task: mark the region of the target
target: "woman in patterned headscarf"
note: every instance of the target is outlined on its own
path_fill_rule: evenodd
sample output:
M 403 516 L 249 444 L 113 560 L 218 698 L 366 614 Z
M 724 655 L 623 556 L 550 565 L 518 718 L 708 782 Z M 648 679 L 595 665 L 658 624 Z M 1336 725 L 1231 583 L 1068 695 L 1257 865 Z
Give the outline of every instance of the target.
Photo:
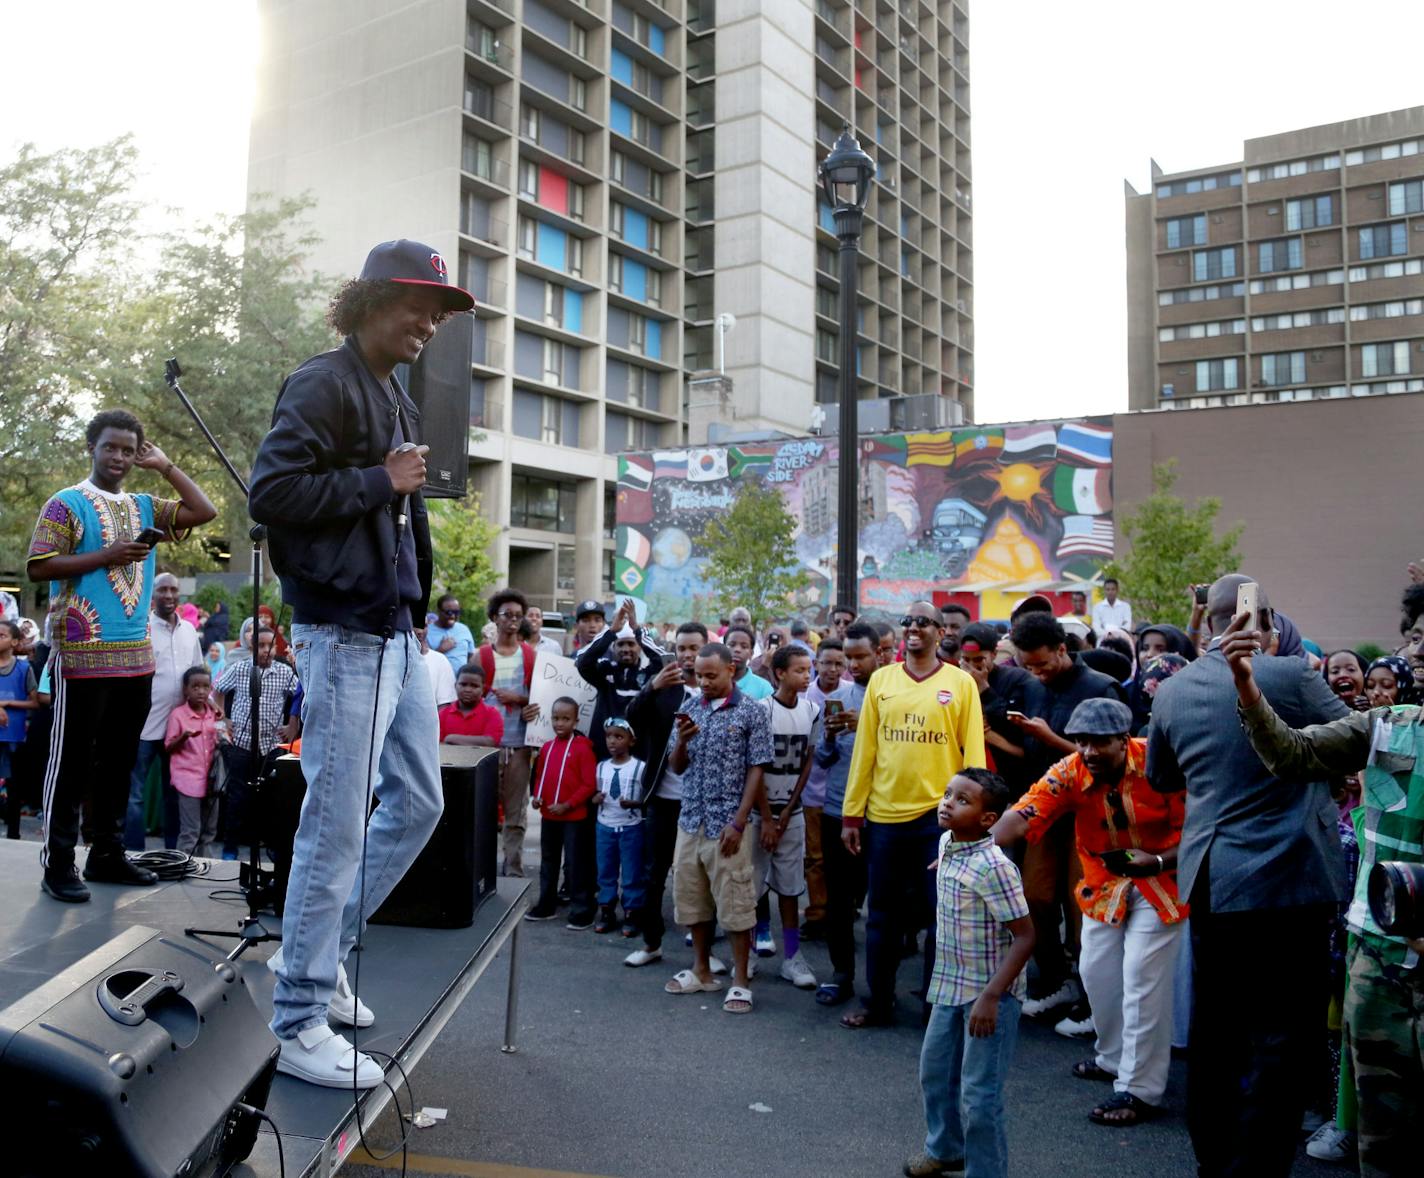
M 1162 682 L 1174 675 L 1188 665 L 1188 660 L 1182 655 L 1169 651 L 1143 660 L 1137 679 L 1130 693 L 1130 702 L 1133 708 L 1138 735 L 1145 735 L 1150 720 L 1152 701 Z
M 1379 657 L 1369 664 L 1365 678 L 1364 691 L 1371 707 L 1389 706 L 1414 702 L 1414 684 L 1412 670 L 1408 661 L 1399 655 Z

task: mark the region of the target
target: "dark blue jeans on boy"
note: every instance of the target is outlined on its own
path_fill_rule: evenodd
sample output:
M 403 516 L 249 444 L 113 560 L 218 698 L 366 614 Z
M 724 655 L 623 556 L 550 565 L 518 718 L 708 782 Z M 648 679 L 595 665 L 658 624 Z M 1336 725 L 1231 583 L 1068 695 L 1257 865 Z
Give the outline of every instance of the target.
M 970 1037 L 968 1027 L 973 1002 L 955 1006 L 933 1005 L 923 1043 L 920 1062 L 920 1077 L 927 1124 L 925 1152 L 944 1162 L 964 1161 L 966 1178 L 1007 1178 L 1008 1170 L 1003 1088 L 1016 1041 L 1021 1002 L 1010 994 L 1000 998 L 995 1034 L 986 1038 Z
M 560 869 L 562 863 L 570 892 L 569 920 L 574 923 L 583 923 L 593 920 L 594 906 L 591 886 L 594 849 L 586 821 L 557 820 L 544 815 L 541 822 L 541 838 L 540 894 L 536 907 L 543 912 L 553 912 L 557 906 Z
M 596 826 L 596 845 L 598 890 L 597 901 L 600 907 L 612 906 L 618 901 L 621 883 L 624 914 L 641 912 L 646 898 L 645 823 L 639 823 L 614 828 L 600 823 Z

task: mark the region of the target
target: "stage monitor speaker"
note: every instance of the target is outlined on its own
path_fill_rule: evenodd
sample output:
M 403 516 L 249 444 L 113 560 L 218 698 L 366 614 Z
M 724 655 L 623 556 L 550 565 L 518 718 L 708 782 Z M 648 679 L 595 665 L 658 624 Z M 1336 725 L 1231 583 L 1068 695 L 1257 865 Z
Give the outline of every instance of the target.
M 463 928 L 472 924 L 477 907 L 495 891 L 497 874 L 499 749 L 485 747 L 440 745 L 444 812 L 426 847 L 371 920 L 376 923 L 435 928 Z
M 420 413 L 419 437 L 428 446 L 426 496 L 462 498 L 467 488 L 474 317 L 470 314 L 457 314 L 445 322 L 408 371 L 407 389 Z
M 249 1155 L 256 1138 L 258 1119 L 235 1106 L 264 1109 L 279 1050 L 238 967 L 200 942 L 167 936 L 135 925 L 0 1012 L 0 1090 L 9 1093 L 0 1103 L 6 1155 L 3 1172 L 25 1178 L 63 1178 L 102 1174 L 109 1178 L 217 1178 Z

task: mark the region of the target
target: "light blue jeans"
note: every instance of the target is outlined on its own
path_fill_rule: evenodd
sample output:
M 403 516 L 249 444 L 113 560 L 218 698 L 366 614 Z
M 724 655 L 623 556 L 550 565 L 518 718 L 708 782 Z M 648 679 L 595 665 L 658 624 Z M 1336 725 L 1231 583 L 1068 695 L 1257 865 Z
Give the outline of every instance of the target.
M 1008 1178 L 1003 1086 L 1016 1041 L 1020 1010 L 1020 1000 L 1007 994 L 1000 999 L 996 1030 L 990 1038 L 972 1038 L 967 1031 L 972 1002 L 957 1006 L 934 1005 L 921 1049 L 920 1078 L 927 1124 L 926 1153 L 943 1161 L 964 1161 L 966 1178 Z
M 364 930 L 361 920 L 378 908 L 426 844 L 444 808 L 438 754 L 438 725 L 432 687 L 414 634 L 398 632 L 388 643 L 382 663 L 380 637 L 342 626 L 294 624 L 292 638 L 298 673 L 305 689 L 301 762 L 307 787 L 295 841 L 283 921 L 283 964 L 277 973 L 271 1029 L 281 1039 L 324 1024 L 337 979 L 337 969 Z M 374 726 L 374 793 L 379 804 L 366 823 L 365 797 Z M 367 828 L 364 906 L 360 883 L 363 826 Z

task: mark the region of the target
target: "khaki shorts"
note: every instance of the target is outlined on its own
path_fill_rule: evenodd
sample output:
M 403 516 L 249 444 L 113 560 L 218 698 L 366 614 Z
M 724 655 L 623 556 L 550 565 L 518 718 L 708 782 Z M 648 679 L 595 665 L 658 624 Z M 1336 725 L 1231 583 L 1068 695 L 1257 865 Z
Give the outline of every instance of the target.
M 719 839 L 678 829 L 674 858 L 673 890 L 676 920 L 682 926 L 717 920 L 725 931 L 738 933 L 754 927 L 757 896 L 752 851 L 753 837 L 749 826 L 735 855 L 722 856 Z

